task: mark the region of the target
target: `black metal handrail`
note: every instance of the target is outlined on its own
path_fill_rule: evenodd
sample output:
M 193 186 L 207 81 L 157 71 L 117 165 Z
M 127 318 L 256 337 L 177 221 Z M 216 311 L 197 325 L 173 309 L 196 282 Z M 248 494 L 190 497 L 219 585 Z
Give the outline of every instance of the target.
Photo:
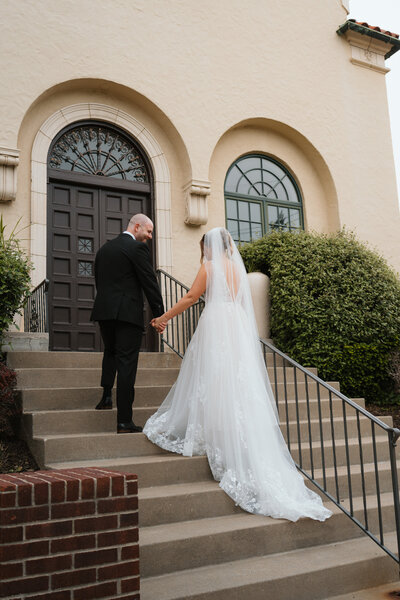
M 308 369 L 299 364 L 266 340 L 260 340 L 266 365 L 272 370 L 271 382 L 275 389 L 275 399 L 282 429 L 289 449 L 299 470 L 327 497 L 391 557 L 399 564 L 400 550 L 400 509 L 396 446 L 400 430 L 389 426 Z M 195 305 L 171 321 L 162 337 L 162 351 L 165 343 L 182 358 L 196 327 L 205 301 L 201 299 Z M 158 275 L 167 310 L 190 289 L 164 271 L 159 269 Z M 383 491 L 384 470 L 389 463 L 391 485 L 386 481 L 385 485 L 393 499 L 392 505 Z M 387 535 L 392 532 L 396 533 L 397 554 L 387 540 Z M 374 491 L 367 493 L 367 485 Z M 361 497 L 361 505 L 357 505 L 357 499 Z M 299 397 L 302 390 L 304 398 Z
M 161 351 L 164 351 L 164 344 L 171 348 L 177 354 L 182 358 L 195 330 L 202 311 L 204 307 L 204 299 L 200 298 L 196 303 L 189 308 L 183 313 L 174 318 L 166 329 L 161 337 Z M 157 273 L 166 311 L 182 298 L 190 289 L 162 269 L 158 269 Z
M 45 278 L 39 285 L 34 288 L 30 294 L 24 307 L 24 330 L 27 332 L 48 332 L 48 298 L 49 280 Z
M 351 399 L 282 352 L 266 340 L 260 340 L 266 364 L 270 362 L 267 357 L 272 355 L 273 382 L 275 389 L 275 399 L 281 423 L 285 432 L 288 446 L 299 470 L 311 481 L 378 545 L 399 564 L 400 552 L 400 511 L 396 443 L 400 435 L 400 430 L 389 426 Z M 381 483 L 383 463 L 389 458 L 393 504 L 384 506 L 384 494 Z M 299 384 L 304 384 L 306 419 L 300 419 Z M 395 531 L 397 538 L 397 555 L 385 542 L 386 535 Z M 356 488 L 361 490 L 362 507 L 355 506 Z M 278 381 L 277 356 L 281 359 L 282 381 Z M 316 401 L 316 415 L 311 416 L 311 400 Z M 336 440 L 337 432 L 343 427 L 344 440 Z M 290 423 L 290 416 L 293 412 L 296 420 L 294 428 Z M 328 416 L 324 418 L 322 410 L 325 400 Z M 351 456 L 360 458 L 358 464 L 351 464 Z M 352 423 L 356 430 L 352 437 L 349 431 Z M 373 488 L 373 493 L 367 493 L 367 482 Z M 333 467 L 326 467 L 330 457 Z M 293 384 L 290 390 L 289 375 Z M 318 461 L 321 466 L 317 469 Z M 329 441 L 323 438 L 330 437 Z

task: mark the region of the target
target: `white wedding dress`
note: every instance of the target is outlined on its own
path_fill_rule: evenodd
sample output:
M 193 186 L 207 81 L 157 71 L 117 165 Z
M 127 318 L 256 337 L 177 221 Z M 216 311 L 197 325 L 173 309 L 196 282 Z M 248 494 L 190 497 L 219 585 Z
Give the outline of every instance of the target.
M 324 507 L 319 496 L 307 488 L 290 455 L 279 427 L 273 395 L 259 342 L 248 282 L 243 262 L 228 232 L 220 227 L 210 231 L 205 238 L 205 260 L 207 272 L 206 303 L 196 330 L 184 356 L 178 378 L 157 412 L 148 419 L 143 431 L 149 440 L 166 450 L 188 456 L 206 454 L 213 476 L 225 492 L 245 511 L 295 521 L 304 516 L 323 521 L 333 514 Z

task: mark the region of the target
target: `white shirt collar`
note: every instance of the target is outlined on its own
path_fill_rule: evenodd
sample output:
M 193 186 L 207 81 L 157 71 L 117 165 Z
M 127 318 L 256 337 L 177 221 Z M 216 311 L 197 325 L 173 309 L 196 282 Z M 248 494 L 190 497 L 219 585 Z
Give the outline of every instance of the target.
M 130 235 L 134 240 L 136 240 L 135 236 L 130 232 L 125 230 L 123 233 L 126 234 Z

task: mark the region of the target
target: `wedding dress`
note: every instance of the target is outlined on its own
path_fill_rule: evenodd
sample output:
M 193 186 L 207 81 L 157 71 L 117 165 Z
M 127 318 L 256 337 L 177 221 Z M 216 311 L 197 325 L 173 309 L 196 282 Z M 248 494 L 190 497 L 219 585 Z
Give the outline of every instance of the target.
M 204 258 L 207 275 L 206 302 L 196 330 L 184 356 L 178 378 L 157 412 L 149 418 L 143 430 L 149 440 L 166 450 L 189 456 L 206 454 L 213 476 L 225 492 L 245 511 L 295 521 L 304 516 L 323 521 L 333 514 L 324 507 L 319 496 L 307 488 L 290 455 L 279 427 L 275 403 L 260 345 L 246 272 L 239 253 L 227 230 L 217 227 L 206 234 L 204 242 Z

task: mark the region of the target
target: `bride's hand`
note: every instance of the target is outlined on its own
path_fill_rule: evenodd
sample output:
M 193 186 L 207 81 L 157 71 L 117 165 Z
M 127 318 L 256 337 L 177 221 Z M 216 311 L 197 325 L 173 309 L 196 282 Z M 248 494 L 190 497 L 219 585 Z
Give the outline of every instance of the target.
M 157 332 L 161 334 L 165 329 L 167 324 L 167 320 L 166 320 L 161 316 L 162 317 L 155 318 L 151 321 L 151 325 L 157 330 Z

